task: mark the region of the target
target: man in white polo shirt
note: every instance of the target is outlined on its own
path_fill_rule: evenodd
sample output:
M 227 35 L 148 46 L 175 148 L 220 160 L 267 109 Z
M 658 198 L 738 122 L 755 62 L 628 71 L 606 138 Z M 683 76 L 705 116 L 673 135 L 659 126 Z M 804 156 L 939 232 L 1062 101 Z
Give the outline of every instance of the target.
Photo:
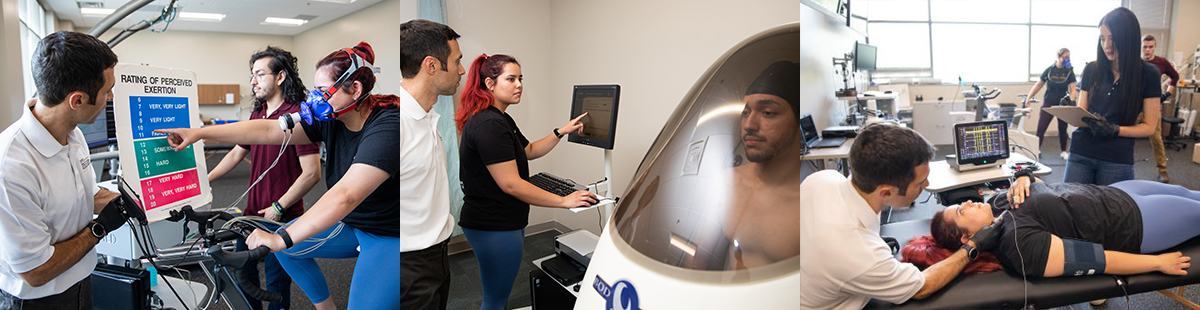
M 899 262 L 879 234 L 880 211 L 886 206 L 910 206 L 928 184 L 929 161 L 934 155 L 934 148 L 914 130 L 888 124 L 867 125 L 858 135 L 850 152 L 851 179 L 846 178 L 834 170 L 817 171 L 805 179 L 800 188 L 801 230 L 801 280 L 804 285 L 800 295 L 802 309 L 861 309 L 873 298 L 895 303 L 928 297 L 951 281 L 978 252 L 994 249 L 999 242 L 999 229 L 984 228 L 950 257 L 922 271 L 911 264 Z
M 62 31 L 43 38 L 32 56 L 32 73 L 39 95 L 38 104 L 23 106 L 21 118 L 0 133 L 0 215 L 0 309 L 92 309 L 90 275 L 96 264 L 95 244 L 108 233 L 126 223 L 117 204 L 120 195 L 97 189 L 84 136 L 76 126 L 82 123 L 91 123 L 104 111 L 105 101 L 112 99 L 115 80 L 113 71 L 118 59 L 105 43 L 83 33 Z M 94 222 L 92 214 L 100 214 Z
M 439 95 L 454 95 L 466 70 L 461 64 L 462 53 L 459 49 L 456 31 L 443 24 L 419 19 L 403 23 L 400 28 L 400 68 L 402 75 L 401 91 L 396 94 L 402 99 L 399 106 L 401 115 L 400 152 L 401 250 L 402 308 L 421 309 L 447 309 L 451 275 L 448 262 L 448 239 L 453 229 L 454 219 L 449 213 L 450 195 L 446 155 L 437 126 L 440 115 L 432 109 Z

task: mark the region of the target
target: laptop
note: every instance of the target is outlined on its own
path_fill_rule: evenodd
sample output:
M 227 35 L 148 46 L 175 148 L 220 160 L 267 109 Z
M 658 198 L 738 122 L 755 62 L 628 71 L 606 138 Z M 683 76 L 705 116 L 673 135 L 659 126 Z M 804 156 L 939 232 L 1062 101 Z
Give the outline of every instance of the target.
M 847 140 L 843 137 L 821 138 L 818 134 L 815 123 L 811 114 L 805 114 L 800 119 L 801 131 L 805 139 L 806 146 L 809 148 L 828 148 L 839 147 Z

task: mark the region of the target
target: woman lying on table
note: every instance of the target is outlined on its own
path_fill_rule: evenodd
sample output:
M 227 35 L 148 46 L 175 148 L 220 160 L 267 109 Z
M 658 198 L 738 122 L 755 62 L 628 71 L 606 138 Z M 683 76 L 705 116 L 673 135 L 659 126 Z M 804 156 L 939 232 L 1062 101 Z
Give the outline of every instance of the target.
M 1180 252 L 1153 254 L 1178 245 L 1200 234 L 1200 192 L 1189 190 L 1181 186 L 1141 180 L 1122 181 L 1109 186 L 1066 183 L 1045 184 L 1028 173 L 1024 173 L 1015 180 L 1007 195 L 998 193 L 992 197 L 993 204 L 968 202 L 939 211 L 934 215 L 931 226 L 932 238 L 918 238 L 904 248 L 905 260 L 920 266 L 936 263 L 938 251 L 963 247 L 963 242 L 986 226 L 997 225 L 995 232 L 1001 234 L 1001 243 L 994 254 L 1004 269 L 1034 277 L 1076 276 L 1098 274 L 1129 275 L 1156 271 L 1171 275 L 1186 275 L 1191 259 Z M 975 267 L 966 270 L 988 271 L 987 262 L 977 262 Z

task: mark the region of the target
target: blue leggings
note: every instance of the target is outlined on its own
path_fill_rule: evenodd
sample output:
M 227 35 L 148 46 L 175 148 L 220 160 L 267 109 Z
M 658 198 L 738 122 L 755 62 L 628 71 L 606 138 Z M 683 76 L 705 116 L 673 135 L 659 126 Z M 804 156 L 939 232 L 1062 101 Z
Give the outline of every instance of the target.
M 326 278 L 314 258 L 349 258 L 358 257 L 355 267 L 350 289 L 348 309 L 399 309 L 401 287 L 399 262 L 400 244 L 399 238 L 382 236 L 364 232 L 340 223 L 318 234 L 311 239 L 326 238 L 335 228 L 342 227 L 341 232 L 312 251 L 302 255 L 295 256 L 288 253 L 308 252 L 316 243 L 307 241 L 296 243 L 290 250 L 274 253 L 282 266 L 313 303 L 319 303 L 329 298 L 330 294 Z M 355 248 L 361 248 L 361 252 Z
M 463 228 L 464 233 L 476 256 L 480 270 L 480 274 L 483 287 L 483 302 L 480 310 L 505 309 L 508 298 L 512 290 L 521 262 L 524 238 L 524 229 L 507 231 L 482 231 Z
M 1131 180 L 1115 183 L 1111 185 L 1125 192 L 1135 201 L 1139 208 L 1142 216 L 1143 236 L 1141 247 L 1142 253 L 1153 253 L 1162 251 L 1182 243 L 1200 234 L 1200 192 L 1190 190 L 1178 185 L 1173 185 L 1144 180 Z

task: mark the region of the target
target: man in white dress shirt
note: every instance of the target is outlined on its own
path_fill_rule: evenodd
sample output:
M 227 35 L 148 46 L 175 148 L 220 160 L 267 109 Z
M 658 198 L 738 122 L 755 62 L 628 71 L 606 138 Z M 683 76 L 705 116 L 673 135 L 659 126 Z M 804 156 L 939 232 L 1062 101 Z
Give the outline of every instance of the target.
M 93 122 L 104 110 L 105 102 L 113 97 L 114 73 L 117 57 L 106 44 L 89 35 L 77 32 L 61 31 L 41 39 L 32 57 L 32 73 L 39 95 L 36 105 L 22 107 L 22 117 L 0 133 L 0 268 L 0 309 L 92 309 L 91 274 L 96 264 L 95 243 L 126 222 L 120 210 L 118 194 L 97 189 L 84 136 L 76 125 Z M 92 214 L 100 214 L 94 221 Z

